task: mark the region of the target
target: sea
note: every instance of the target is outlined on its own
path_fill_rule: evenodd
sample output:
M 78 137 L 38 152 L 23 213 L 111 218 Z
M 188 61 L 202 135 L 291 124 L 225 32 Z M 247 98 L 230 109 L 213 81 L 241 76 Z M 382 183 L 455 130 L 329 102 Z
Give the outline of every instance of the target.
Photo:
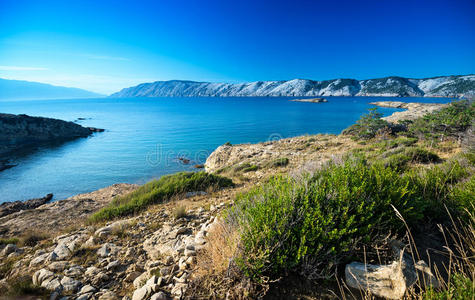
M 302 135 L 323 133 L 338 134 L 356 121 L 373 106 L 368 103 L 375 101 L 394 101 L 444 103 L 450 100 L 443 98 L 396 98 L 374 97 L 326 97 L 328 103 L 309 103 L 288 101 L 296 97 L 235 97 L 229 98 L 204 97 L 200 98 L 112 98 L 12 101 L 0 101 L 0 112 L 55 118 L 75 122 L 81 125 L 106 129 L 87 138 L 20 151 L 13 161 L 17 166 L 0 172 L 0 202 L 23 200 L 42 197 L 49 193 L 54 193 L 54 200 L 60 200 L 81 193 L 90 192 L 117 183 L 132 183 L 141 184 L 164 175 L 182 171 L 196 171 L 195 165 L 203 164 L 208 156 L 219 146 L 227 142 L 234 144 L 263 142 Z M 377 108 L 385 116 L 401 109 L 387 108 Z M 190 161 L 186 165 L 180 157 Z

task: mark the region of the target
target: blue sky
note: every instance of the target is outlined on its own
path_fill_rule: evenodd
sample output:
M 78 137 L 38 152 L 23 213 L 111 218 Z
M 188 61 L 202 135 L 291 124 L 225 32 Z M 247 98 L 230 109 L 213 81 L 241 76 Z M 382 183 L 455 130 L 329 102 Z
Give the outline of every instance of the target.
M 0 77 L 27 80 L 83 88 L 102 93 L 110 93 L 138 83 L 159 80 L 184 79 L 201 81 L 230 82 L 303 78 L 321 80 L 341 77 L 363 79 L 394 75 L 410 77 L 427 77 L 441 75 L 475 73 L 475 4 L 474 0 L 424 1 L 298 1 L 247 1 L 206 1 L 98 1 L 0 0 Z

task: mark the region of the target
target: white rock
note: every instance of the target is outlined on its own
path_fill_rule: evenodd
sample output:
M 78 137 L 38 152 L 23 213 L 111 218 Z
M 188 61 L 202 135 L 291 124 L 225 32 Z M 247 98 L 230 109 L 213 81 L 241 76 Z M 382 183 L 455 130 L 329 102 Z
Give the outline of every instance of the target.
M 42 280 L 41 286 L 49 290 L 60 291 L 62 290 L 62 286 L 59 279 L 57 278 L 51 277 L 49 278 L 48 278 L 43 281 Z
M 146 286 L 144 286 L 134 291 L 132 298 L 132 300 L 142 300 L 146 299 L 149 295 L 149 292 Z
M 64 290 L 73 292 L 77 290 L 82 284 L 81 282 L 70 277 L 64 276 L 61 281 L 61 285 L 62 285 Z
M 37 285 L 41 285 L 42 282 L 49 278 L 53 277 L 54 275 L 54 273 L 46 269 L 41 269 L 34 273 L 34 274 L 32 278 L 33 284 Z
M 19 251 L 18 247 L 16 245 L 12 244 L 7 244 L 9 245 L 6 245 L 4 249 L 3 249 L 1 254 L 3 255 L 1 256 L 7 256 L 12 253 Z
M 37 266 L 43 263 L 46 259 L 49 254 L 50 253 L 45 253 L 38 256 L 31 260 L 29 266 L 32 267 Z
M 48 265 L 48 269 L 52 270 L 50 271 L 55 271 L 59 272 L 63 271 L 68 267 L 69 263 L 66 261 L 57 261 Z
M 111 243 L 104 243 L 97 251 L 98 256 L 102 257 L 106 257 L 117 254 L 118 250 L 119 250 L 117 246 Z
M 347 265 L 345 269 L 345 274 L 346 282 L 350 287 L 363 290 L 369 290 L 373 295 L 390 299 L 398 299 L 402 298 L 406 290 L 406 285 L 401 266 L 399 262 L 394 262 L 389 265 L 374 265 L 355 262 Z
M 160 291 L 160 292 L 154 294 L 150 299 L 151 300 L 167 300 L 168 298 L 165 293 L 164 293 Z
M 143 286 L 147 280 L 148 276 L 149 276 L 147 272 L 144 272 L 133 281 L 133 284 L 136 289 L 137 289 Z
M 97 289 L 90 285 L 86 285 L 82 287 L 79 293 L 80 294 L 94 293 L 96 290 Z
M 72 255 L 71 251 L 67 246 L 66 244 L 61 243 L 56 246 L 56 247 L 53 251 L 59 260 L 63 260 L 68 258 Z

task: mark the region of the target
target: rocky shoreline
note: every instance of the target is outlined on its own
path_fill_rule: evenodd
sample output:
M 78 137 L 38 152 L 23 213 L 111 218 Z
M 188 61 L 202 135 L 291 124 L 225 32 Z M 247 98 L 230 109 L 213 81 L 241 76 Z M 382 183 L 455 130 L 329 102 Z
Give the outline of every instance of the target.
M 151 300 L 184 299 L 189 294 L 198 269 L 200 253 L 210 245 L 209 234 L 223 226 L 220 217 L 226 208 L 233 205 L 235 196 L 274 174 L 287 173 L 294 176 L 315 170 L 330 159 L 336 160 L 351 149 L 355 150 L 366 147 L 345 135 L 320 135 L 302 136 L 255 144 L 221 145 L 208 157 L 205 166 L 207 172 L 224 175 L 233 179 L 237 186 L 216 191 L 198 191 L 177 195 L 172 201 L 151 206 L 147 210 L 132 216 L 104 223 L 87 223 L 88 216 L 110 203 L 114 197 L 127 194 L 137 189 L 138 185 L 118 184 L 89 193 L 79 195 L 60 201 L 44 204 L 32 209 L 22 210 L 0 217 L 0 238 L 10 238 L 23 235 L 33 228 L 48 233 L 49 238 L 37 245 L 32 246 L 0 245 L 0 256 L 3 261 L 12 261 L 12 267 L 8 278 L 15 278 L 28 274 L 35 285 L 45 288 L 52 299 L 59 299 L 63 296 L 76 300 L 97 299 Z M 393 290 L 392 281 L 396 273 L 403 295 L 406 288 L 415 283 L 400 279 L 409 272 L 414 279 L 425 266 L 406 264 L 402 270 L 400 260 L 404 257 L 397 252 L 401 248 L 396 248 L 395 261 L 385 266 L 370 266 L 371 280 L 385 283 L 392 282 L 389 287 L 383 286 L 387 290 Z M 347 264 L 346 274 L 356 275 L 346 279 L 349 285 L 357 287 L 368 278 L 366 266 L 358 263 Z M 404 106 L 420 113 L 417 107 L 409 104 L 379 103 L 379 105 Z M 7 278 L 0 281 L 0 295 L 7 284 Z M 433 279 L 430 269 L 424 276 Z M 380 270 L 389 278 L 382 278 Z M 177 210 L 183 210 L 183 214 L 177 215 Z
M 17 115 L 11 114 L 0 113 L 0 158 L 0 171 L 16 166 L 9 161 L 18 155 L 19 152 L 24 152 L 33 149 L 38 146 L 47 145 L 53 143 L 63 142 L 83 137 L 87 137 L 96 132 L 103 132 L 104 129 L 89 127 L 84 127 L 73 122 L 69 122 L 61 120 L 49 118 L 28 116 L 24 114 Z
M 381 118 L 387 121 L 393 123 L 397 123 L 403 120 L 414 120 L 426 114 L 434 112 L 443 108 L 447 106 L 447 104 L 431 103 L 426 103 L 410 102 L 410 103 L 395 101 L 381 101 L 377 102 L 372 102 L 369 104 L 383 107 L 407 109 L 405 111 L 395 112 L 392 115 Z

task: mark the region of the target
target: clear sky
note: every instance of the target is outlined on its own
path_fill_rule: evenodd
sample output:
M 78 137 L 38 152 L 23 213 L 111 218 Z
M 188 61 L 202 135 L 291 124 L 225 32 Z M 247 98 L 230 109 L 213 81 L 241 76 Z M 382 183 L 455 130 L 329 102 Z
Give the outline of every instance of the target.
M 36 81 L 82 88 L 102 93 L 111 93 L 128 86 L 158 80 L 183 79 L 202 81 L 229 82 L 302 78 L 321 80 L 341 77 L 363 79 L 395 75 L 415 78 L 442 75 L 475 73 L 475 0 L 391 1 L 387 0 L 367 1 L 299 1 L 218 0 L 174 1 L 105 1 L 0 0 L 0 77 Z

